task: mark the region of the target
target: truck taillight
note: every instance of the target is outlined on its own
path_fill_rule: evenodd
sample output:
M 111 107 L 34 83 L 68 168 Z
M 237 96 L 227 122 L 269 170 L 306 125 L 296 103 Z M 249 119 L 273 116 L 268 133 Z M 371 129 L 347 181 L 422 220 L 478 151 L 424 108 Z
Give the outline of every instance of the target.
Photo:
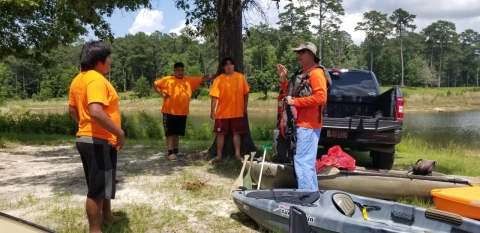
M 403 121 L 404 117 L 404 99 L 402 98 L 397 98 L 396 101 L 396 116 L 397 120 L 399 120 Z

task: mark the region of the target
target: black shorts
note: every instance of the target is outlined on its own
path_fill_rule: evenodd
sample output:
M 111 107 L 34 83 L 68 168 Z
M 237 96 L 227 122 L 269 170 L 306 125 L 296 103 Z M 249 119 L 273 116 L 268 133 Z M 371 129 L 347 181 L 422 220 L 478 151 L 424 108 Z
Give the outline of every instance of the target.
M 184 136 L 185 134 L 186 123 L 187 117 L 186 115 L 174 115 L 163 113 L 163 127 L 164 125 L 165 136 L 171 136 L 175 135 Z
M 90 137 L 82 136 L 76 138 L 76 146 L 81 158 L 85 174 L 88 190 L 87 197 L 94 199 L 114 199 L 116 190 L 116 175 L 117 151 L 107 140 Z

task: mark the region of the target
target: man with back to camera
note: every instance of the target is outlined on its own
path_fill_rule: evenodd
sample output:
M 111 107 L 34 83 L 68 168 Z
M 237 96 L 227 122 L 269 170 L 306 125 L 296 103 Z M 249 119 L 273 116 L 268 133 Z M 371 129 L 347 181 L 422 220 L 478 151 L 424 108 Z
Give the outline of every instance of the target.
M 86 202 L 86 209 L 89 225 L 89 233 L 96 233 L 101 232 L 100 226 L 102 213 L 104 221 L 112 223 L 124 219 L 111 213 L 111 199 L 115 199 L 116 185 L 116 176 L 117 154 L 125 144 L 125 135 L 120 123 L 120 114 L 117 93 L 111 84 L 104 76 L 110 69 L 110 48 L 102 41 L 86 42 L 82 49 L 80 59 L 81 73 L 76 76 L 71 84 L 69 94 L 69 113 L 78 123 L 78 129 L 76 141 L 76 146 L 81 158 L 87 183 L 88 190 Z
M 285 99 L 285 103 L 295 107 L 297 111 L 296 136 L 297 136 L 296 151 L 294 158 L 294 167 L 298 183 L 298 189 L 309 189 L 318 190 L 318 183 L 315 165 L 318 145 L 322 124 L 322 111 L 327 99 L 327 77 L 324 68 L 318 65 L 320 60 L 315 54 L 317 50 L 316 46 L 309 42 L 304 42 L 297 48 L 292 49 L 296 52 L 299 65 L 303 68 L 301 71 L 294 74 L 290 81 L 286 79 L 287 69 L 282 64 L 277 64 L 277 68 L 283 93 L 287 93 Z M 302 89 L 300 84 L 305 74 L 308 79 Z

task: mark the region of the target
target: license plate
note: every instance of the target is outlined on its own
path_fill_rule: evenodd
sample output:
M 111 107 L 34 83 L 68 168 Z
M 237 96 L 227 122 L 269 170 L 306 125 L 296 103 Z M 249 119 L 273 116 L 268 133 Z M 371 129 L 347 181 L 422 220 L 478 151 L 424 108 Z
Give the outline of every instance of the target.
M 348 131 L 334 130 L 327 130 L 327 137 L 336 138 L 347 138 L 348 136 Z

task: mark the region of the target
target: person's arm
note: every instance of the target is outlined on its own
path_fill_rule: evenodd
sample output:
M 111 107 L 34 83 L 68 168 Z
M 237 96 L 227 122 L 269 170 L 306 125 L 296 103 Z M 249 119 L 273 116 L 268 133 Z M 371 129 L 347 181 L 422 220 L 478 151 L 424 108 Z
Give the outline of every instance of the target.
M 79 119 L 80 120 L 77 108 L 75 106 L 69 105 L 69 114 L 74 118 L 77 123 L 79 123 Z
M 214 74 L 211 74 L 213 75 L 202 76 L 202 78 L 201 83 L 206 82 L 207 82 L 213 79 L 218 75 Z
M 217 101 L 218 99 L 215 97 L 211 97 L 211 112 L 210 117 L 213 121 L 215 118 L 215 113 Z
M 88 107 L 90 114 L 91 118 L 99 125 L 103 128 L 117 137 L 117 144 L 112 146 L 117 147 L 118 147 L 119 152 L 121 150 L 125 142 L 125 138 L 124 131 L 114 123 L 111 119 L 105 112 L 103 108 L 103 104 L 94 102 L 89 104 Z
M 158 86 L 155 83 L 151 86 L 153 86 L 154 91 L 160 95 L 164 100 L 168 99 L 169 95 L 161 91 L 160 87 Z

